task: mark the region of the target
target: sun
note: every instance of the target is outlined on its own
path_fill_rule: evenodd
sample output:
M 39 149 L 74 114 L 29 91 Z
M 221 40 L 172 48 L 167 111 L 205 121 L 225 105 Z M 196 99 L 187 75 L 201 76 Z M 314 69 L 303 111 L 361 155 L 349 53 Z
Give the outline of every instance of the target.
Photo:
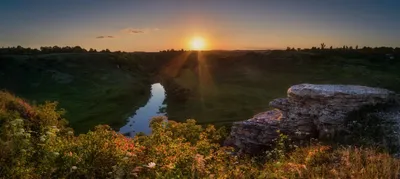
M 194 50 L 204 50 L 206 45 L 204 38 L 200 37 L 193 37 L 191 40 L 191 49 Z

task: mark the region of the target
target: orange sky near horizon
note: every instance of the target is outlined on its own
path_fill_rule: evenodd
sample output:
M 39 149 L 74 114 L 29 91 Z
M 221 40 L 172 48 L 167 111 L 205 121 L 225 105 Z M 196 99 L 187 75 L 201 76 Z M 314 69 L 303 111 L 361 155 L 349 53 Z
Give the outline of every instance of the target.
M 33 1 L 14 0 L 5 2 L 0 7 L 1 24 L 0 29 L 0 46 L 20 46 L 38 48 L 42 46 L 80 46 L 85 48 L 108 49 L 115 51 L 158 51 L 168 49 L 191 49 L 191 39 L 198 36 L 204 37 L 206 43 L 205 50 L 246 50 L 285 49 L 286 47 L 309 48 L 325 43 L 327 47 L 356 46 L 400 46 L 400 24 L 398 20 L 400 13 L 397 9 L 400 5 L 400 1 L 394 0 L 385 0 L 381 1 L 363 0 L 361 4 L 357 0 L 341 2 L 337 0 L 315 1 L 304 1 L 291 0 L 285 1 L 273 0 L 269 1 L 263 0 L 245 1 L 241 0 L 198 1 L 164 0 L 138 1 L 113 1 L 99 0 L 94 3 L 76 0 L 66 1 L 53 1 L 49 0 Z

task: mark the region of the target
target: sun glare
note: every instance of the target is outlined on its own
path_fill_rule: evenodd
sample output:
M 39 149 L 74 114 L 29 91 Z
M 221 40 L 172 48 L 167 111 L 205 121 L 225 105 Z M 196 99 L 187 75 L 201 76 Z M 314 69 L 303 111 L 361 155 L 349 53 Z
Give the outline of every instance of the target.
M 190 46 L 191 44 L 191 49 L 194 50 L 204 50 L 205 46 L 206 46 L 205 41 L 202 37 L 196 37 L 192 38 L 191 42 Z

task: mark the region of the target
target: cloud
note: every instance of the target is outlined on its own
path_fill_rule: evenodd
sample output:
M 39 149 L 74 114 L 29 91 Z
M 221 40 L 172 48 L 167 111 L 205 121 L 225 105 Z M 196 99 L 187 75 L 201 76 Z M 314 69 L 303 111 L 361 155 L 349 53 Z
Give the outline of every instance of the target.
M 99 39 L 110 38 L 114 38 L 114 36 L 98 36 L 95 38 Z
M 157 28 L 146 28 L 142 29 L 132 28 L 126 28 L 121 30 L 123 33 L 134 34 L 150 33 L 151 32 L 161 30 Z
M 140 30 L 130 29 L 125 30 L 127 31 L 127 33 L 133 34 L 144 33 L 144 31 Z

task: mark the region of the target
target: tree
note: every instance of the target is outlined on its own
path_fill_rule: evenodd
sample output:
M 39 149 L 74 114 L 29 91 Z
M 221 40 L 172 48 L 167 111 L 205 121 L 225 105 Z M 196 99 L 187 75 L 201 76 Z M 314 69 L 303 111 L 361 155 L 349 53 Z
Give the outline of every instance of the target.
M 324 43 L 321 43 L 321 49 L 324 50 L 326 46 Z

